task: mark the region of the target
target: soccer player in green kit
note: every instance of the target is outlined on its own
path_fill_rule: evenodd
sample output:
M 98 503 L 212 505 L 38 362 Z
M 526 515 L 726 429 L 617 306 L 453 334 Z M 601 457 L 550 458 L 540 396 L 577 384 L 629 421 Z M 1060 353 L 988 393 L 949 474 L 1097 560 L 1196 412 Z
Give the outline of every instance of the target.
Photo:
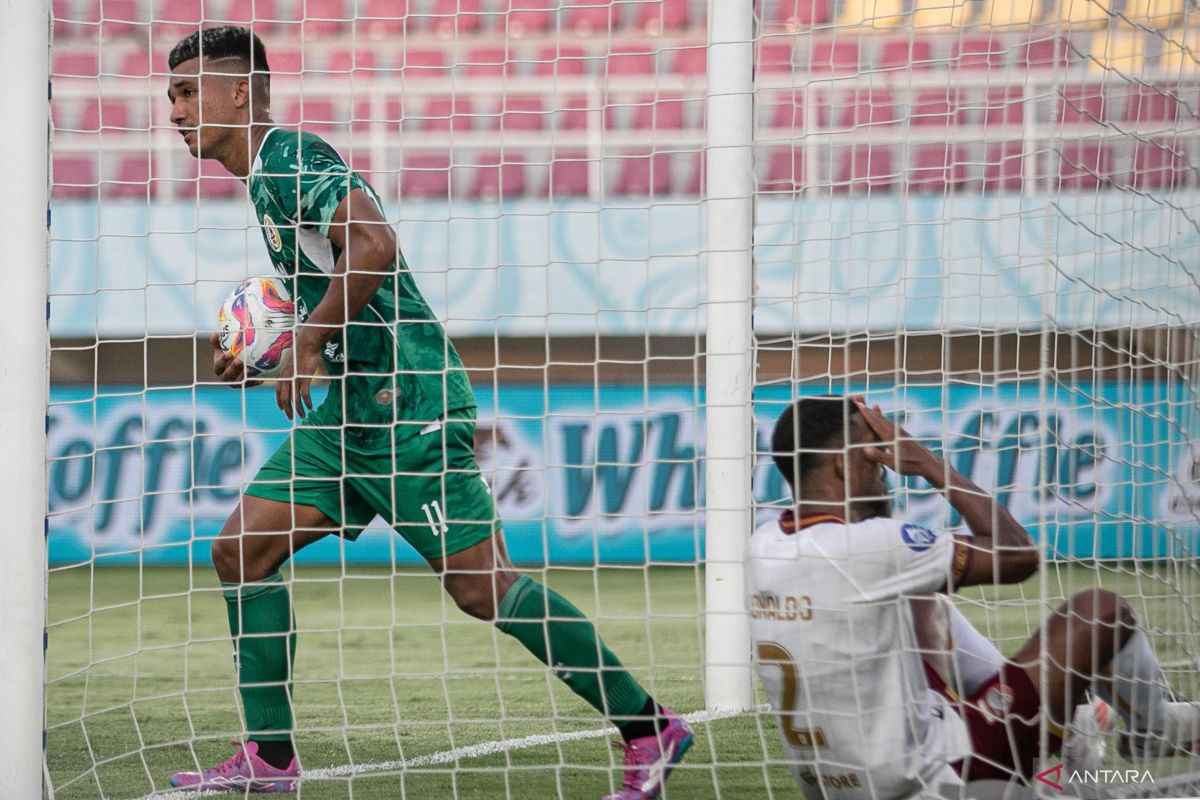
M 301 776 L 293 746 L 290 683 L 296 640 L 290 597 L 279 568 L 294 552 L 332 533 L 353 540 L 378 513 L 428 561 L 459 608 L 516 638 L 576 693 L 618 726 L 624 740 L 624 779 L 613 800 L 658 798 L 664 781 L 692 743 L 693 733 L 681 717 L 656 703 L 603 644 L 593 624 L 567 600 L 517 571 L 508 558 L 492 497 L 473 460 L 475 401 L 461 360 L 416 287 L 373 189 L 320 137 L 275 125 L 270 116 L 270 72 L 263 43 L 246 28 L 220 27 L 201 30 L 178 43 L 169 56 L 171 117 L 194 157 L 214 159 L 247 184 L 273 264 L 296 298 L 298 323 L 290 369 L 275 383 L 278 408 L 303 420 L 257 474 L 212 546 L 212 558 L 225 592 L 248 738 L 227 761 L 212 768 L 172 775 L 171 785 L 205 791 L 294 792 Z M 223 382 L 242 382 L 244 367 L 221 350 L 214 334 L 214 370 Z M 332 377 L 326 400 L 314 408 L 309 387 L 320 366 Z

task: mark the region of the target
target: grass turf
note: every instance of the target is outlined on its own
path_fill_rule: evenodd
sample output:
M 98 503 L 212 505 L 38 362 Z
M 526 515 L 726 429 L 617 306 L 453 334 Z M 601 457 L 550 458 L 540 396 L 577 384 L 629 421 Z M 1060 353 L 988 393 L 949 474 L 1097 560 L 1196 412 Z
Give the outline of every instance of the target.
M 321 776 L 304 782 L 303 798 L 598 798 L 619 783 L 619 754 L 608 749 L 605 736 L 544 744 L 458 759 L 457 763 L 428 763 L 432 755 L 504 739 L 598 729 L 604 723 L 513 640 L 458 612 L 428 572 L 365 568 L 300 567 L 290 576 L 300 635 L 295 673 L 297 740 L 305 770 Z M 55 798 L 132 798 L 169 789 L 166 778 L 174 771 L 212 765 L 228 756 L 241 728 L 224 604 L 211 568 L 57 569 L 50 575 L 47 716 L 47 767 Z M 703 573 L 693 567 L 554 569 L 535 573 L 597 621 L 607 642 L 657 699 L 684 713 L 703 708 L 702 667 Z M 796 798 L 769 714 L 751 714 L 696 724 L 697 742 L 667 788 L 666 798 Z M 1051 566 L 1044 572 L 1051 598 L 1099 583 L 1134 599 L 1141 616 L 1160 631 L 1155 643 L 1166 662 L 1187 662 L 1168 673 L 1180 691 L 1195 692 L 1196 621 L 1180 611 L 1180 598 L 1197 599 L 1195 569 L 1160 568 L 1155 576 L 1141 570 Z M 966 591 L 961 608 L 1010 655 L 1049 609 L 1036 601 L 1040 583 L 1037 576 L 1023 586 Z

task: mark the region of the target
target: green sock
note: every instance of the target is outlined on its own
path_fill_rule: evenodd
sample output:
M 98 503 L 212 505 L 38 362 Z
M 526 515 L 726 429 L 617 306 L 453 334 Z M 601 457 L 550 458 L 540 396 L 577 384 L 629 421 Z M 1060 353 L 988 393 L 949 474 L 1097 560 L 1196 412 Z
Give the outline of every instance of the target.
M 246 728 L 251 738 L 258 740 L 290 740 L 293 721 L 290 699 L 291 689 L 291 665 L 294 659 L 296 643 L 295 628 L 288 591 L 279 572 L 263 580 L 246 584 L 222 583 L 238 673 L 238 685 L 246 715 Z
M 500 600 L 496 625 L 501 631 L 514 637 L 542 662 L 552 667 L 554 673 L 578 695 L 620 727 L 645 720 L 635 719 L 647 705 L 650 697 L 601 640 L 593 623 L 567 600 L 526 576 L 522 576 Z

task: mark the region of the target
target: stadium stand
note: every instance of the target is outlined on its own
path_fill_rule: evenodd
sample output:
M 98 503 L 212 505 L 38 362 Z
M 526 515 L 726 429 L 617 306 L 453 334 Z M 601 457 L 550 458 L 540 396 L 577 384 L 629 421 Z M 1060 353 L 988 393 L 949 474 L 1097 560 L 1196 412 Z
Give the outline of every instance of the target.
M 310 0 L 305 5 L 279 0 L 53 0 L 55 47 L 53 53 L 56 197 L 187 195 L 188 166 L 176 149 L 159 93 L 170 45 L 198 25 L 250 21 L 268 43 L 278 119 L 330 136 L 387 192 L 414 197 L 480 197 L 686 194 L 698 190 L 705 64 L 704 4 L 698 0 Z M 1092 190 L 1108 183 L 1163 190 L 1195 185 L 1198 143 L 1193 131 L 1200 90 L 1176 97 L 1181 82 L 1196 81 L 1200 38 L 1188 0 L 759 0 L 763 33 L 756 52 L 759 91 L 757 171 L 763 191 L 955 191 Z M 231 187 L 205 174 L 198 191 L 228 194 Z

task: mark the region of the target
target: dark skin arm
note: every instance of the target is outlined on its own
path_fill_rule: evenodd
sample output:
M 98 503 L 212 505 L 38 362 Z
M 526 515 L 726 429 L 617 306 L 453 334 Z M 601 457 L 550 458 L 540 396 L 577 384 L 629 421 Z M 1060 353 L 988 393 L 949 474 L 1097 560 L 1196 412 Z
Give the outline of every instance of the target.
M 854 398 L 855 403 L 866 424 L 878 437 L 880 444 L 865 448 L 864 453 L 868 458 L 903 475 L 919 476 L 946 494 L 947 501 L 959 512 L 974 537 L 956 537 L 955 565 L 956 582 L 950 589 L 968 585 L 1019 583 L 1036 572 L 1040 564 L 1038 549 L 1028 533 L 1006 508 L 901 428 L 897 427 L 883 415 L 878 406 L 870 407 L 860 398 Z
M 391 272 L 396 258 L 397 246 L 393 230 L 368 194 L 360 189 L 354 189 L 338 205 L 327 236 L 340 253 L 324 297 L 311 312 L 304 325 L 298 328 L 291 362 L 276 383 L 277 406 L 292 420 L 293 412 L 303 419 L 312 408 L 311 385 L 322 363 L 322 351 L 326 342 L 362 311 Z

